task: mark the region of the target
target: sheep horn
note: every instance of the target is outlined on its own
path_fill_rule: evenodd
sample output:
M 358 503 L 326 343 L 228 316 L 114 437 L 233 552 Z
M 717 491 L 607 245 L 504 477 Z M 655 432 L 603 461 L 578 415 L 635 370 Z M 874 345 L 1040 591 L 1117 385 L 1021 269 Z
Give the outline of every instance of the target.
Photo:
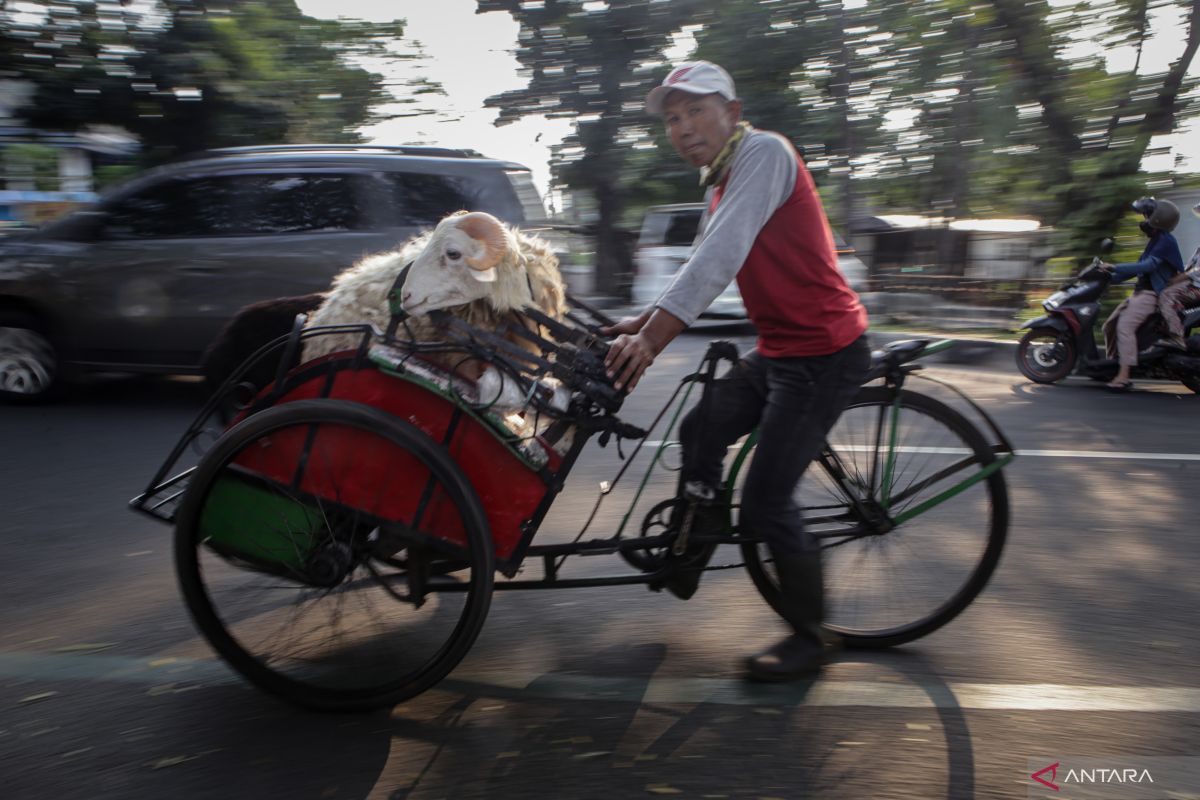
M 466 258 L 466 263 L 471 269 L 479 273 L 476 277 L 481 281 L 490 282 L 496 279 L 495 267 L 501 261 L 507 245 L 504 228 L 501 222 L 493 216 L 484 212 L 470 212 L 462 217 L 455 225 L 471 238 L 483 242 L 485 249 L 484 253 L 477 258 Z

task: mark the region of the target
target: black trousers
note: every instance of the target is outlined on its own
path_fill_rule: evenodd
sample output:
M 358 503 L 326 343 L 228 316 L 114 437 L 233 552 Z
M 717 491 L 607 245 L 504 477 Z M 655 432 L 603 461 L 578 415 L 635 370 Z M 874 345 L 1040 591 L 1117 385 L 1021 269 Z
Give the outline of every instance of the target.
M 801 510 L 794 498 L 794 489 L 846 405 L 855 396 L 870 365 L 870 348 L 865 334 L 844 349 L 824 356 L 768 358 L 753 350 L 709 386 L 708 419 L 702 419 L 703 401 L 688 412 L 681 425 L 680 436 L 683 447 L 682 482 L 698 481 L 712 488 L 720 487 L 727 447 L 757 427 L 758 441 L 741 494 L 740 525 L 765 539 L 775 554 L 817 551 L 819 545 L 806 531 Z

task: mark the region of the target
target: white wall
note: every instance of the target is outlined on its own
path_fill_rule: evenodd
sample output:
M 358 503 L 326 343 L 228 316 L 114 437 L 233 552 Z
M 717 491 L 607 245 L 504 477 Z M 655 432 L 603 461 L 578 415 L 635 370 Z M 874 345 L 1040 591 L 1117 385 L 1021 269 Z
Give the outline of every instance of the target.
M 1039 276 L 1040 263 L 1045 257 L 1044 246 L 1045 236 L 1040 232 L 996 232 L 972 231 L 968 251 L 968 262 L 964 267 L 964 276 L 992 280 L 1012 280 Z
M 1192 206 L 1200 202 L 1200 189 L 1181 192 L 1173 192 L 1163 195 L 1179 207 L 1181 214 L 1180 222 L 1174 233 L 1179 244 L 1185 264 L 1200 244 L 1200 220 L 1191 211 Z

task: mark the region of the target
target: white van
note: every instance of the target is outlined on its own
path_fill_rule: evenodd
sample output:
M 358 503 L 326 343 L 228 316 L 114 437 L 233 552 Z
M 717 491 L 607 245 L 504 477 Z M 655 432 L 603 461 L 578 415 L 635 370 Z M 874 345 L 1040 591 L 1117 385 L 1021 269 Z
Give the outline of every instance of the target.
M 634 304 L 644 306 L 655 301 L 690 255 L 704 208 L 703 202 L 652 206 L 646 210 L 635 256 L 636 272 L 632 289 Z M 834 235 L 839 265 L 852 288 L 860 292 L 866 289 L 867 268 L 835 231 Z M 711 319 L 746 319 L 746 312 L 735 281 L 728 286 L 701 317 Z

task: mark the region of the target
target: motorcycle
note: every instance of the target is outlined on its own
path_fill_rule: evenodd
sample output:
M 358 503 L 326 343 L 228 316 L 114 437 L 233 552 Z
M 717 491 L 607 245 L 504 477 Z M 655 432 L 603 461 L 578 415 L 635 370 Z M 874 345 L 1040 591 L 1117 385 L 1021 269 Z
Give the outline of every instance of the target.
M 1094 331 L 1100 308 L 1099 299 L 1110 286 L 1112 274 L 1103 268 L 1103 262 L 1098 256 L 1072 280 L 1064 284 L 1041 304 L 1047 315 L 1025 322 L 1020 329 L 1029 329 L 1020 340 L 1016 354 L 1017 365 L 1021 373 L 1034 382 L 1048 384 L 1059 382 L 1071 374 L 1079 374 L 1100 381 L 1110 381 L 1118 371 L 1118 362 L 1098 350 Z M 1155 344 L 1167 331 L 1157 311 L 1138 328 L 1137 337 L 1139 350 L 1138 363 L 1131 375 L 1135 378 L 1179 381 L 1192 391 L 1200 395 L 1200 306 L 1183 310 L 1183 321 L 1187 347 L 1186 351 Z M 1106 254 L 1112 250 L 1112 240 L 1105 239 L 1100 250 Z

